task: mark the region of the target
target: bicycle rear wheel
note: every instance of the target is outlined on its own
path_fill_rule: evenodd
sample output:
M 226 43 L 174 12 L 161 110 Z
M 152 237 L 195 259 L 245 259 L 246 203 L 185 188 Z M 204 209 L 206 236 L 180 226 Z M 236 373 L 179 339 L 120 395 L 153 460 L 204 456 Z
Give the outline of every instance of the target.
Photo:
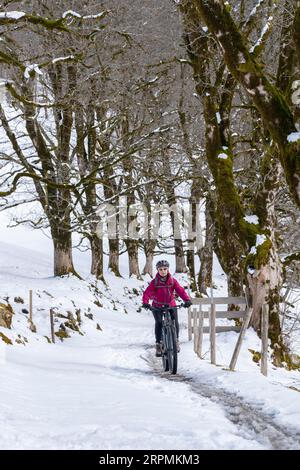
M 175 374 L 177 373 L 177 367 L 178 363 L 177 352 L 176 337 L 175 330 L 174 326 L 167 328 L 167 348 L 168 364 L 170 373 L 174 375 Z

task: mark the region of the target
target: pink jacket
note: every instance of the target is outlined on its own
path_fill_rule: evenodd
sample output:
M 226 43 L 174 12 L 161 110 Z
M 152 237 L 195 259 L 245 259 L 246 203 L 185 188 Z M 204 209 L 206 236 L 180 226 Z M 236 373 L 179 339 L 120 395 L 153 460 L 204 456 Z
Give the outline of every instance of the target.
M 159 307 L 164 304 L 168 304 L 171 306 L 176 306 L 176 302 L 174 296 L 174 291 L 185 301 L 189 301 L 190 299 L 183 287 L 180 286 L 179 282 L 168 273 L 166 283 L 162 282 L 158 273 L 157 273 L 156 277 L 151 281 L 149 285 L 146 289 L 143 294 L 142 302 L 147 304 L 151 298 L 153 301 L 152 305 L 155 307 Z

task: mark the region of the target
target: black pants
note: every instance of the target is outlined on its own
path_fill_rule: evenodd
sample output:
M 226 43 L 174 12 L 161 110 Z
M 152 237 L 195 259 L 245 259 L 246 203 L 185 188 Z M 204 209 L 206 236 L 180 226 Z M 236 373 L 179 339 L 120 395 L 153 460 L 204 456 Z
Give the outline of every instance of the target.
M 154 311 L 156 312 L 152 312 L 155 320 L 155 333 L 156 343 L 160 343 L 162 335 L 162 313 L 158 311 Z M 176 335 L 178 339 L 179 336 L 179 328 L 178 317 L 177 308 L 173 308 L 171 312 L 172 317 L 175 319 Z

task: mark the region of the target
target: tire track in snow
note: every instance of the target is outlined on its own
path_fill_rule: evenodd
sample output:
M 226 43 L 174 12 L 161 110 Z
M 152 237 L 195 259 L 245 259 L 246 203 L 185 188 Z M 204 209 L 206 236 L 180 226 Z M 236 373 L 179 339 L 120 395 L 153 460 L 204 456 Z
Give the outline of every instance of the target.
M 193 378 L 180 374 L 173 376 L 166 372 L 162 372 L 161 362 L 148 352 L 146 360 L 156 375 L 164 379 L 177 382 L 186 383 L 194 393 L 206 398 L 219 405 L 224 411 L 226 416 L 237 428 L 237 434 L 249 440 L 257 441 L 260 444 L 271 450 L 300 450 L 300 432 L 293 428 L 276 423 L 274 415 L 263 412 L 262 405 L 254 405 L 247 402 L 235 394 L 221 388 L 208 383 L 197 383 L 193 381 Z

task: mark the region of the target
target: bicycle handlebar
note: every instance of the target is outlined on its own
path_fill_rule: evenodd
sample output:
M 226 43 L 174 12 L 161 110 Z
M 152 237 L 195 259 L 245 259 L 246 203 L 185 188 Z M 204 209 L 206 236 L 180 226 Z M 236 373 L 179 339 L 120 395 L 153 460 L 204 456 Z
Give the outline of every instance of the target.
M 171 306 L 172 305 L 167 305 L 159 307 L 154 307 L 149 304 L 149 305 L 148 309 L 152 311 L 157 310 L 163 310 L 176 308 L 180 308 L 184 307 L 184 303 L 180 303 L 182 304 Z

